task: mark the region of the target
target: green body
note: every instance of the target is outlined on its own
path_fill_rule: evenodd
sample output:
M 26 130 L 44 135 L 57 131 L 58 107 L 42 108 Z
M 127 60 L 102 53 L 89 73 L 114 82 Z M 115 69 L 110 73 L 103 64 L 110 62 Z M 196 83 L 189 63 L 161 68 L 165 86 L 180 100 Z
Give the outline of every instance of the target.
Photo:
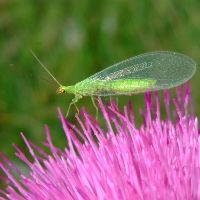
M 125 80 L 105 80 L 87 81 L 83 81 L 76 84 L 72 86 L 63 86 L 63 89 L 68 93 L 72 93 L 78 96 L 100 96 L 119 95 L 130 95 L 134 93 L 143 92 L 155 87 L 156 81 L 157 80 L 146 79 L 142 80 L 138 79 L 132 80 L 134 79 L 129 79 Z
M 164 51 L 157 51 L 143 54 L 123 61 L 113 65 L 97 73 L 74 85 L 70 86 L 63 86 L 58 82 L 60 86 L 57 91 L 58 94 L 67 93 L 71 93 L 75 95 L 75 98 L 71 102 L 69 107 L 77 102 L 81 97 L 86 96 L 100 96 L 123 95 L 130 95 L 143 92 L 150 91 L 155 91 L 163 89 L 167 89 L 178 86 L 186 82 L 192 77 L 196 70 L 196 63 L 192 59 L 185 55 L 179 53 Z
M 58 83 L 60 86 L 57 91 L 57 93 L 71 93 L 75 95 L 75 97 L 72 102 L 72 104 L 74 103 L 83 96 L 99 96 L 122 95 L 130 95 L 143 92 L 150 91 L 154 91 L 163 89 L 167 89 L 178 86 L 186 82 L 192 77 L 196 70 L 196 63 L 192 59 L 185 55 L 178 53 L 166 51 L 157 51 L 143 54 L 123 61 L 113 65 L 97 73 L 74 85 L 70 86 L 63 86 Z
M 192 77 L 196 70 L 196 62 L 187 56 L 183 54 L 173 52 L 165 51 L 152 52 L 139 55 L 123 61 L 113 65 L 97 73 L 74 85 L 70 86 L 64 86 L 60 84 L 57 80 L 32 52 L 34 56 L 51 77 L 56 81 L 59 86 L 57 90 L 57 94 L 70 93 L 75 94 L 75 97 L 70 104 L 69 107 L 77 102 L 81 97 L 86 96 L 100 96 L 123 95 L 130 95 L 143 92 L 160 90 L 163 89 L 167 89 L 178 86 L 186 82 Z M 67 113 L 68 115 L 69 108 Z

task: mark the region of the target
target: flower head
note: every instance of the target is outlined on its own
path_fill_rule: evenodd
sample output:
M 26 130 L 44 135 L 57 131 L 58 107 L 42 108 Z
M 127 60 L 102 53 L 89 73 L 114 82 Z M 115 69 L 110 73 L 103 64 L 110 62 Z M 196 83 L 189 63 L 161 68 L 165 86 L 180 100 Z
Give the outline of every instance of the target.
M 0 166 L 7 176 L 8 186 L 2 193 L 5 199 L 12 199 L 19 200 L 23 199 L 38 200 L 48 199 L 57 200 L 65 199 L 70 200 L 74 199 L 81 200 L 109 199 L 120 200 L 127 200 L 131 199 L 146 200 L 159 199 L 163 200 L 184 199 L 200 199 L 200 139 L 198 129 L 198 122 L 192 113 L 191 98 L 189 86 L 177 90 L 177 96 L 173 101 L 175 109 L 170 108 L 172 105 L 169 92 L 164 91 L 164 103 L 166 110 L 166 118 L 163 120 L 160 115 L 160 101 L 157 92 L 153 97 L 152 93 L 145 94 L 145 109 L 140 111 L 143 118 L 143 123 L 137 128 L 131 103 L 124 107 L 123 112 L 120 112 L 114 101 L 109 106 L 105 106 L 99 98 L 99 105 L 106 124 L 106 129 L 101 128 L 98 122 L 90 115 L 83 111 L 81 116 L 75 116 L 79 124 L 79 128 L 64 118 L 60 110 L 58 110 L 59 115 L 68 143 L 68 147 L 63 151 L 53 145 L 49 128 L 45 127 L 47 138 L 46 144 L 51 151 L 52 155 L 49 155 L 40 148 L 28 141 L 22 133 L 22 136 L 34 161 L 30 162 L 21 150 L 17 147 L 17 156 L 28 165 L 30 171 L 29 175 L 25 175 L 13 165 L 11 161 L 2 154 Z M 17 174 L 17 178 L 13 174 Z

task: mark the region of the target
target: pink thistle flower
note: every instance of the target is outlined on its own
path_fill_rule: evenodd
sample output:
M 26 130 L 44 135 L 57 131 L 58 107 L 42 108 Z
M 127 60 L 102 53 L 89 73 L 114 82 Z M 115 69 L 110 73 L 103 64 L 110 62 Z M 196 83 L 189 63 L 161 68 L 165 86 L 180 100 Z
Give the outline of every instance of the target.
M 40 148 L 28 141 L 22 133 L 22 137 L 25 142 L 34 161 L 30 162 L 21 150 L 15 146 L 17 151 L 16 155 L 25 163 L 27 164 L 30 170 L 29 175 L 24 174 L 5 156 L 1 153 L 1 158 L 0 167 L 7 177 L 8 185 L 6 189 L 2 191 L 0 199 L 25 200 L 61 200 L 65 199 L 70 200 L 105 200 L 109 199 L 116 200 L 176 200 L 174 199 L 195 200 L 200 199 L 200 139 L 198 129 L 198 119 L 193 115 L 190 90 L 187 84 L 186 89 L 182 88 L 177 90 L 177 96 L 173 101 L 175 108 L 173 114 L 172 111 L 169 92 L 164 91 L 164 103 L 166 110 L 166 119 L 161 119 L 160 112 L 160 101 L 157 92 L 154 96 L 150 93 L 145 94 L 145 110 L 139 110 L 144 120 L 139 128 L 136 126 L 132 107 L 130 103 L 124 107 L 124 111 L 120 112 L 116 104 L 113 101 L 110 106 L 105 106 L 99 98 L 99 105 L 107 126 L 107 130 L 103 130 L 92 116 L 83 111 L 82 117 L 76 116 L 78 122 L 80 126 L 79 128 L 64 118 L 60 110 L 58 111 L 61 122 L 68 141 L 68 147 L 63 151 L 53 145 L 49 128 L 45 125 L 45 130 L 47 137 L 47 141 L 45 144 L 51 151 L 52 155 L 49 155 Z

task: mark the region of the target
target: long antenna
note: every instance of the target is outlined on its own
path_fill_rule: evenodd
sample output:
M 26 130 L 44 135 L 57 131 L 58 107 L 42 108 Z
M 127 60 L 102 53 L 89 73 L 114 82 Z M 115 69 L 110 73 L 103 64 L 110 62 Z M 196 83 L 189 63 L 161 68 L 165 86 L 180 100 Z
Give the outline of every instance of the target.
M 51 73 L 39 59 L 36 55 L 32 50 L 31 48 L 30 51 L 31 53 L 34 57 L 39 63 L 43 68 L 54 80 L 59 86 L 62 86 L 59 82 Z

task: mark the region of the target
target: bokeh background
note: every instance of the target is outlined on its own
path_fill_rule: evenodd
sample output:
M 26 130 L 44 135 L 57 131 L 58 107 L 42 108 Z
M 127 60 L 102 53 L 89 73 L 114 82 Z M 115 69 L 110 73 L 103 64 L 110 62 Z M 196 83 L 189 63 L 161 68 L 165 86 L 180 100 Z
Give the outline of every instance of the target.
M 0 6 L 0 150 L 14 160 L 14 150 L 12 146 L 13 142 L 24 149 L 24 144 L 19 133 L 24 132 L 27 138 L 39 145 L 45 138 L 43 127 L 45 123 L 51 127 L 54 143 L 58 146 L 64 146 L 66 142 L 58 119 L 56 110 L 58 106 L 65 112 L 69 103 L 74 96 L 70 95 L 58 96 L 55 92 L 57 86 L 46 73 L 30 53 L 31 48 L 41 60 L 61 83 L 68 85 L 73 84 L 112 64 L 132 56 L 149 51 L 160 50 L 172 50 L 187 54 L 200 63 L 200 0 L 142 0 L 138 1 L 120 0 L 86 0 L 82 1 L 70 0 L 61 1 L 45 0 L 0 0 Z M 196 75 L 192 78 L 191 83 L 196 113 L 200 117 L 200 98 L 199 83 L 200 72 L 198 69 Z M 89 98 L 84 98 L 78 103 L 78 107 L 86 106 L 90 113 L 95 111 Z M 132 98 L 134 106 L 141 104 L 142 95 L 138 95 Z M 75 108 L 72 108 L 69 116 L 70 120 L 74 121 Z M 129 97 L 120 97 L 118 102 L 126 102 Z

